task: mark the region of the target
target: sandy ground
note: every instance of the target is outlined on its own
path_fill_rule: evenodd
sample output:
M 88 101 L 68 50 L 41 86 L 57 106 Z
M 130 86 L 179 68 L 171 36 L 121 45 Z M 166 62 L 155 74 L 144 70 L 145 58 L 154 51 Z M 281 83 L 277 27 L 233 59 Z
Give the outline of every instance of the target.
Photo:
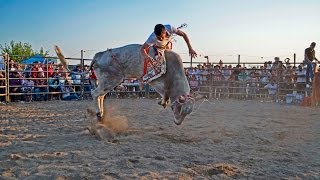
M 155 99 L 106 99 L 113 115 L 122 121 L 123 125 L 128 125 L 128 129 L 110 142 L 97 139 L 86 130 L 91 118 L 86 111 L 92 104 L 91 100 L 66 102 L 62 101 L 24 103 L 15 103 L 5 106 L 0 106 L 0 179 L 169 179 L 290 179 L 320 179 L 320 108 L 314 108 L 283 105 L 250 101 L 235 101 L 231 100 L 204 102 L 196 112 L 187 118 L 181 126 L 174 125 L 170 108 L 164 109 L 157 104 Z M 197 106 L 202 102 L 198 101 Z

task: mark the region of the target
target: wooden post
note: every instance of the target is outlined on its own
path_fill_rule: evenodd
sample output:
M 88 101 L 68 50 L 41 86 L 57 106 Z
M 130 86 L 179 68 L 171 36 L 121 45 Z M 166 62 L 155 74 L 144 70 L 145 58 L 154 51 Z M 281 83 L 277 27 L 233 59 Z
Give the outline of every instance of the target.
M 6 103 L 9 103 L 10 102 L 9 89 L 9 75 L 10 67 L 9 63 L 10 59 L 9 61 L 10 58 L 8 53 L 5 53 L 5 75 L 6 81 L 5 79 L 6 83 L 5 82 L 6 86 Z
M 85 76 L 81 75 L 81 89 L 80 87 L 81 93 L 81 100 L 85 99 L 84 98 L 84 77 Z M 81 50 L 81 69 L 83 72 L 84 68 L 84 60 L 83 56 L 85 51 L 83 50 Z
M 294 53 L 294 66 L 296 66 L 296 53 Z
M 240 55 L 238 55 L 238 65 L 240 65 Z

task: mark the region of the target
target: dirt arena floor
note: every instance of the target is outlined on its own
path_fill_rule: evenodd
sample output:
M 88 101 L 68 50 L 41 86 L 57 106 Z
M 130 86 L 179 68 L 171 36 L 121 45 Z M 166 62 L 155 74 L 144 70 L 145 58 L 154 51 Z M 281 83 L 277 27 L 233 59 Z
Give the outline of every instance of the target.
M 90 125 L 92 118 L 85 110 L 92 105 L 92 101 L 61 101 L 22 103 L 14 103 L 0 106 L 0 179 L 122 179 L 292 179 L 320 179 L 320 108 L 315 108 L 264 103 L 253 101 L 241 101 L 229 100 L 204 102 L 195 113 L 187 117 L 181 126 L 176 126 L 173 122 L 173 115 L 170 108 L 164 109 L 158 105 L 156 99 L 106 99 L 106 104 L 111 120 L 120 122 L 110 128 L 116 128 L 115 133 L 119 133 L 107 141 L 98 139 L 85 128 Z M 201 100 L 196 103 L 197 108 Z

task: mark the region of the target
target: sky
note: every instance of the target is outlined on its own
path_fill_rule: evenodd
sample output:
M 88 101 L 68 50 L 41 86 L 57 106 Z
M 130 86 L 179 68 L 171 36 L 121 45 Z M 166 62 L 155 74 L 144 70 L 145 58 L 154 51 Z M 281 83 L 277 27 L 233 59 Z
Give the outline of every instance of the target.
M 80 51 L 84 50 L 84 58 L 92 58 L 97 52 L 134 43 L 143 44 L 151 33 L 156 24 L 170 24 L 177 27 L 184 23 L 188 24 L 187 28 L 182 29 L 189 36 L 192 46 L 199 55 L 194 61 L 203 62 L 207 60 L 203 56 L 209 56 L 210 62 L 216 63 L 221 59 L 225 62 L 236 62 L 240 53 L 241 62 L 262 62 L 272 60 L 277 56 L 283 60 L 287 57 L 293 59 L 293 54 L 297 53 L 297 61 L 302 61 L 304 54 L 304 49 L 310 46 L 313 41 L 319 44 L 316 48 L 316 56 L 320 58 L 320 0 L 205 0 L 164 0 L 158 1 L 140 0 L 36 0 L 0 0 L 0 15 L 1 19 L 0 32 L 0 44 L 4 45 L 12 40 L 30 43 L 34 49 L 39 50 L 42 46 L 45 50 L 49 50 L 49 54 L 55 56 L 53 46 L 58 45 L 67 57 L 80 57 Z M 179 53 L 184 61 L 190 61 L 187 46 L 182 37 L 177 36 L 172 49 Z

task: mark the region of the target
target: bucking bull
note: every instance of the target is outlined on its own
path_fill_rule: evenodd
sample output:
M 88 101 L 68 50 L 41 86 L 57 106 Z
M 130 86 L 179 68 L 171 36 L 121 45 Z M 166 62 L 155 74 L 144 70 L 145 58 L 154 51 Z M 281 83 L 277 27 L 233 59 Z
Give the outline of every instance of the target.
M 92 91 L 91 94 L 95 103 L 96 109 L 97 120 L 100 122 L 104 114 L 104 98 L 107 93 L 112 90 L 126 78 L 135 78 L 139 79 L 143 76 L 144 64 L 144 59 L 140 52 L 142 45 L 133 44 L 96 53 L 87 71 L 78 74 L 85 74 L 89 73 L 92 67 L 99 82 L 97 88 Z M 180 125 L 188 114 L 192 113 L 195 102 L 195 99 L 190 96 L 190 88 L 184 70 L 181 58 L 178 54 L 170 50 L 165 50 L 166 68 L 166 73 L 160 77 L 148 83 L 150 85 L 161 95 L 162 99 L 161 104 L 165 107 L 171 100 L 171 108 L 174 114 L 174 122 L 176 125 Z M 68 72 L 69 71 L 67 62 L 58 46 L 55 46 L 55 50 L 59 59 Z M 149 53 L 153 53 L 151 50 Z

